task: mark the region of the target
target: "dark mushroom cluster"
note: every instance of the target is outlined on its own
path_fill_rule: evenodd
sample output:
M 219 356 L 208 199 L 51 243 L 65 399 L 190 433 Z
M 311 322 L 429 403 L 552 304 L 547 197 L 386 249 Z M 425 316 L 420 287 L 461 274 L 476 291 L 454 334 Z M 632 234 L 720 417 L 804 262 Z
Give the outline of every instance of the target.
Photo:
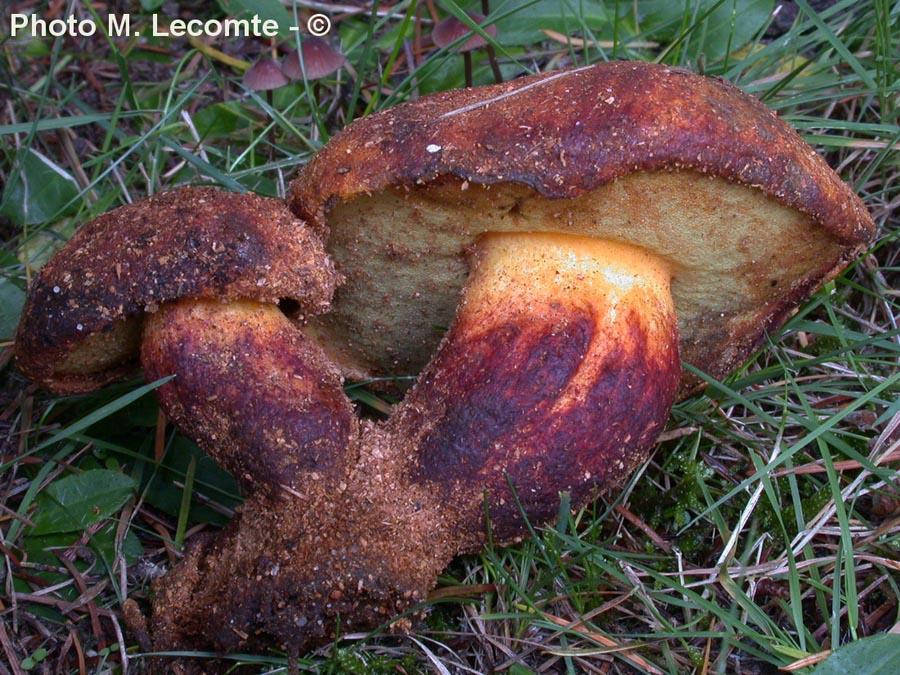
M 149 631 L 158 650 L 281 648 L 295 654 L 333 639 L 337 631 L 367 630 L 389 623 L 402 630 L 452 557 L 483 546 L 488 519 L 496 541 L 512 541 L 555 516 L 562 490 L 578 505 L 621 481 L 646 458 L 676 399 L 699 386 L 681 361 L 715 377 L 725 376 L 744 361 L 803 299 L 841 271 L 870 241 L 875 226 L 860 200 L 794 131 L 758 101 L 728 83 L 660 65 L 613 62 L 429 96 L 359 120 L 329 142 L 300 173 L 286 201 L 187 187 L 120 208 L 87 223 L 37 275 L 17 335 L 17 363 L 30 378 L 57 392 L 87 391 L 142 368 L 148 379 L 176 376 L 158 389 L 159 402 L 169 419 L 236 476 L 247 499 L 238 516 L 216 537 L 193 539 L 184 560 L 157 583 Z M 359 419 L 342 388 L 343 380 L 415 376 L 419 378 L 386 421 Z

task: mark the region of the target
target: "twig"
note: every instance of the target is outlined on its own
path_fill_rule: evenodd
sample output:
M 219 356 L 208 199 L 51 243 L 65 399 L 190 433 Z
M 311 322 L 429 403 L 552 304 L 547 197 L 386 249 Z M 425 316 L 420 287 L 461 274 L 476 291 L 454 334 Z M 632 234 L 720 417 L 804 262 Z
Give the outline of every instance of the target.
M 615 47 L 616 43 L 609 41 L 587 41 L 583 39 L 565 35 L 556 31 L 548 29 L 541 30 L 547 37 L 556 42 L 578 48 L 581 48 L 588 44 L 593 45 L 606 49 L 611 49 Z M 661 43 L 650 41 L 633 41 L 619 46 L 628 49 L 639 49 L 643 48 L 648 49 L 659 47 Z
M 26 675 L 19 664 L 19 658 L 15 651 L 7 631 L 5 621 L 0 620 L 0 646 L 1 644 L 5 653 L 13 675 Z
M 573 630 L 598 643 L 611 651 L 618 652 L 624 658 L 650 675 L 663 675 L 661 671 L 637 654 L 627 653 L 641 646 L 635 643 L 629 644 L 619 643 L 602 634 L 591 631 L 578 620 L 570 622 L 544 612 L 540 612 L 541 617 L 556 625 L 568 630 Z
M 615 511 L 633 525 L 639 528 L 654 544 L 658 548 L 667 553 L 672 552 L 672 546 L 645 522 L 625 507 L 620 504 L 615 506 Z

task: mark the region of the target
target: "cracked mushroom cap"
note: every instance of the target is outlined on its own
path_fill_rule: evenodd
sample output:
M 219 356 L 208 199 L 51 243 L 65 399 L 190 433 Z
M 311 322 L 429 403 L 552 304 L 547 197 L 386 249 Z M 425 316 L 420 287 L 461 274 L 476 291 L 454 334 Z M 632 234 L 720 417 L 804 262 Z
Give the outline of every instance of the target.
M 613 62 L 523 78 L 498 85 L 434 94 L 361 119 L 336 136 L 318 153 L 291 187 L 290 208 L 328 236 L 325 246 L 348 281 L 337 291 L 330 313 L 314 319 L 313 329 L 345 373 L 356 378 L 415 375 L 428 361 L 451 322 L 468 272 L 466 250 L 489 232 L 546 232 L 587 236 L 638 246 L 658 257 L 669 267 L 683 360 L 718 378 L 738 367 L 784 321 L 793 307 L 845 267 L 873 237 L 874 223 L 859 198 L 790 126 L 755 98 L 724 81 L 657 64 Z M 698 384 L 685 373 L 682 394 Z
M 32 285 L 16 337 L 16 358 L 21 370 L 32 380 L 58 393 L 84 392 L 134 373 L 138 367 L 140 337 L 145 315 L 167 301 L 186 298 L 251 299 L 274 303 L 285 298 L 295 300 L 303 313 L 324 311 L 339 279 L 317 236 L 287 210 L 282 201 L 249 194 L 234 194 L 211 188 L 182 188 L 110 211 L 85 224 L 39 272 Z

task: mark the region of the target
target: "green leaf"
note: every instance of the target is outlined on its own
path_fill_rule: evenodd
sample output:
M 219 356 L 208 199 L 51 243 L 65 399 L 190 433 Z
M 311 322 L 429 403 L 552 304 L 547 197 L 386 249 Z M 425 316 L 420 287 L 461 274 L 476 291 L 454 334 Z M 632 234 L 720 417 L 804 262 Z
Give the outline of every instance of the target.
M 813 671 L 811 675 L 845 675 L 849 673 L 864 673 L 868 675 L 895 675 L 898 671 L 898 661 L 900 661 L 900 635 L 887 633 L 858 640 L 837 650 L 823 662 Z
M 692 29 L 686 38 L 689 53 L 694 60 L 702 55 L 711 60 L 718 59 L 748 43 L 762 28 L 769 19 L 774 5 L 774 0 L 702 0 L 690 4 L 691 12 L 686 15 L 683 3 L 674 3 L 669 0 L 646 0 L 639 5 L 642 19 L 642 28 L 652 37 L 666 43 L 678 39 L 686 28 Z
M 147 477 L 146 483 L 141 485 L 141 492 L 146 503 L 177 518 L 182 508 L 184 490 L 176 484 L 184 485 L 191 463 L 195 464 L 193 484 L 196 491 L 209 499 L 230 509 L 236 508 L 241 502 L 237 481 L 187 438 L 178 435 L 167 450 L 163 463 L 158 467 L 158 471 Z M 190 508 L 190 523 L 205 522 L 224 525 L 229 518 L 202 502 L 195 501 Z
M 288 39 L 293 37 L 297 34 L 289 29 L 295 25 L 294 17 L 284 6 L 280 0 L 217 0 L 220 6 L 228 18 L 239 19 L 251 19 L 256 15 L 260 21 L 273 20 L 278 22 L 280 38 Z
M 118 522 L 110 521 L 110 525 L 105 525 L 90 535 L 87 546 L 99 557 L 99 562 L 77 558 L 74 562 L 76 569 L 83 572 L 92 566 L 95 573 L 112 573 L 115 568 L 116 556 L 121 554 L 127 564 L 134 564 L 141 557 L 143 550 L 141 543 L 132 530 L 127 531 L 119 543 L 117 539 Z M 38 565 L 31 573 L 45 581 L 47 585 L 60 584 L 71 577 L 60 570 L 57 554 L 82 543 L 82 534 L 78 532 L 57 533 L 33 536 L 30 532 L 22 539 L 24 549 L 30 561 Z M 72 588 L 71 592 L 59 590 L 67 600 L 74 600 L 79 594 L 77 588 Z
M 61 167 L 45 156 L 32 148 L 18 150 L 16 154 L 14 168 L 5 187 L 0 204 L 0 215 L 4 216 L 20 227 L 31 224 L 48 222 L 72 211 L 76 205 L 75 200 L 79 192 L 77 184 L 73 177 Z
M 197 111 L 192 118 L 196 131 L 202 138 L 219 137 L 227 136 L 239 130 L 248 128 L 252 119 L 238 101 L 229 101 L 208 106 Z
M 25 299 L 25 292 L 9 279 L 0 279 L 0 340 L 11 339 L 14 335 Z
M 546 40 L 546 35 L 541 31 L 548 30 L 583 37 L 586 30 L 597 33 L 609 22 L 610 17 L 605 8 L 605 3 L 599 0 L 571 0 L 567 2 L 560 2 L 556 0 L 509 0 L 499 4 L 491 14 L 502 17 L 494 22 L 497 27 L 497 42 L 503 45 L 525 45 Z M 481 11 L 481 0 L 470 0 L 457 3 L 460 8 L 469 11 Z
M 136 563 L 144 552 L 140 541 L 131 529 L 126 532 L 120 543 L 120 548 L 116 546 L 117 542 L 116 535 L 117 524 L 115 523 L 109 527 L 103 528 L 93 534 L 90 539 L 90 547 L 101 559 L 108 573 L 112 573 L 115 568 L 117 554 L 121 554 L 126 564 L 131 565 Z
M 37 535 L 81 530 L 108 517 L 117 511 L 130 498 L 135 487 L 134 481 L 127 475 L 107 470 L 97 469 L 65 477 L 52 483 L 36 500 L 38 509 L 31 535 Z

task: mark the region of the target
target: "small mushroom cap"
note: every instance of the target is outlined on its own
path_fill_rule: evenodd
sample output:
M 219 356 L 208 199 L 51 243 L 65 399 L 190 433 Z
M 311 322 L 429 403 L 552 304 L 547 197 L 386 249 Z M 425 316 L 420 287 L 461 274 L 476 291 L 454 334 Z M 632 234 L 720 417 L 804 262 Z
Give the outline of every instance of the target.
M 332 47 L 326 40 L 315 36 L 311 36 L 303 39 L 299 52 L 295 50 L 285 57 L 282 69 L 285 75 L 292 80 L 302 80 L 304 75 L 304 67 L 307 80 L 316 80 L 327 76 L 335 72 L 343 66 L 347 58 L 340 52 Z M 302 66 L 300 59 L 301 52 L 303 59 Z
M 458 52 L 465 52 L 474 50 L 486 46 L 488 43 L 482 35 L 473 32 L 469 25 L 454 16 L 450 16 L 443 19 L 436 24 L 431 34 L 432 40 L 438 48 L 445 48 L 467 35 L 472 36 L 458 47 Z M 479 13 L 469 11 L 468 16 L 476 23 L 480 25 L 485 21 L 486 17 Z M 497 36 L 497 26 L 492 24 L 482 27 L 484 32 L 492 38 Z
M 557 232 L 599 237 L 640 246 L 664 258 L 673 270 L 672 291 L 678 318 L 682 359 L 714 377 L 723 377 L 741 364 L 804 298 L 841 270 L 872 238 L 875 226 L 861 201 L 796 132 L 756 99 L 724 81 L 657 64 L 614 62 L 523 78 L 498 85 L 431 95 L 358 121 L 328 142 L 291 186 L 292 210 L 329 236 L 325 246 L 348 281 L 337 293 L 332 311 L 313 326 L 348 375 L 361 378 L 414 375 L 427 363 L 451 320 L 468 271 L 465 252 L 482 233 L 493 231 Z M 698 383 L 685 374 L 683 393 Z
M 143 317 L 164 302 L 183 298 L 244 299 L 272 302 L 287 298 L 297 301 L 306 314 L 324 311 L 339 279 L 317 236 L 288 212 L 282 201 L 249 194 L 234 194 L 211 188 L 182 188 L 115 209 L 85 224 L 39 272 L 32 285 L 17 332 L 15 350 L 20 369 L 34 381 L 61 394 L 88 391 L 137 371 Z
M 254 91 L 263 91 L 276 89 L 288 84 L 289 80 L 278 63 L 272 59 L 268 58 L 264 58 L 254 63 L 245 73 L 242 80 L 245 87 Z

